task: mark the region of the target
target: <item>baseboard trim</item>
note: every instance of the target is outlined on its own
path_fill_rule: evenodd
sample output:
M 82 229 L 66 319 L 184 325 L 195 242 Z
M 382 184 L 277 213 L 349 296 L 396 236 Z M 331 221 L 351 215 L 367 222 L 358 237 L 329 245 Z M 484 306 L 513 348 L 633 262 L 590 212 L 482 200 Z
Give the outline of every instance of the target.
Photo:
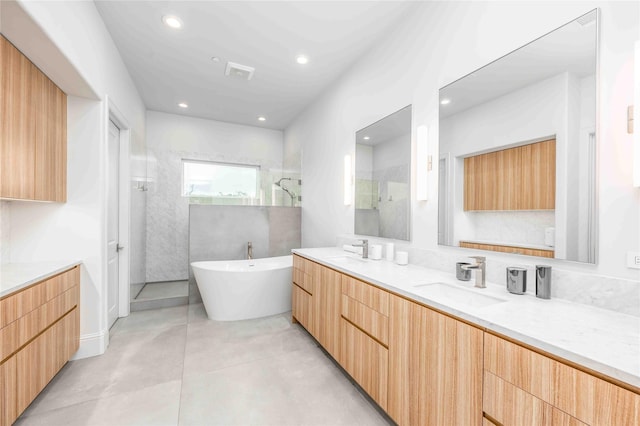
M 80 336 L 80 343 L 78 351 L 73 356 L 70 360 L 76 360 L 101 355 L 105 352 L 108 345 L 109 334 L 107 329 L 96 333 L 85 334 Z

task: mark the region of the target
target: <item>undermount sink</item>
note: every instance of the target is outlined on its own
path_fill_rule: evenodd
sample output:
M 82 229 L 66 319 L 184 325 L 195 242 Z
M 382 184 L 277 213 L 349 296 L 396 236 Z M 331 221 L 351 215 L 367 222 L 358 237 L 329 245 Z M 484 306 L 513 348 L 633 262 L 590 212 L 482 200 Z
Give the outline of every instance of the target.
M 441 300 L 446 303 L 450 303 L 453 305 L 463 305 L 467 307 L 481 308 L 504 302 L 507 300 L 491 296 L 474 292 L 470 290 L 455 287 L 449 284 L 437 282 L 438 283 L 421 284 L 414 286 L 414 291 L 423 296 L 437 301 Z

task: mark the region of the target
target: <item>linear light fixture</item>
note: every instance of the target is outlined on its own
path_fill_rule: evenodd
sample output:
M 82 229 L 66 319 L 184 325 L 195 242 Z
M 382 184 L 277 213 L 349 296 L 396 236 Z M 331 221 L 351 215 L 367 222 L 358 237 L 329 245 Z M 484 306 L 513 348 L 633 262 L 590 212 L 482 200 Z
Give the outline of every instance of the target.
M 634 96 L 633 119 L 632 126 L 634 127 L 633 132 L 633 137 L 632 141 L 633 145 L 633 186 L 640 189 L 640 40 L 635 43 L 634 84 Z
M 417 159 L 416 180 L 416 199 L 419 201 L 428 201 L 428 181 L 429 173 L 432 168 L 432 162 L 430 154 L 429 156 L 428 143 L 428 128 L 425 124 L 417 127 L 417 144 L 416 155 Z
M 351 205 L 353 196 L 352 195 L 352 164 L 351 155 L 346 154 L 344 158 L 344 174 L 343 178 L 344 192 L 344 205 L 347 206 Z

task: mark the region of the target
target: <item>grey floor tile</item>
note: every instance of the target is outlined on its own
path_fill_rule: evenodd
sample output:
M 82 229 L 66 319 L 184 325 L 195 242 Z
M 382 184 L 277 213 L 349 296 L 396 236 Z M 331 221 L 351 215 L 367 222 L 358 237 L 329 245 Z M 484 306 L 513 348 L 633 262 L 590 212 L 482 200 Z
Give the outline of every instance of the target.
M 119 318 L 111 329 L 110 334 L 111 337 L 121 332 L 134 332 L 173 327 L 179 325 L 186 325 L 188 317 L 188 305 L 179 306 L 145 311 L 133 312 L 127 317 Z
M 192 323 L 204 321 L 209 321 L 203 303 L 189 304 L 188 319 L 188 323 Z
M 184 376 L 181 402 L 180 425 L 388 425 L 386 421 L 327 358 L 321 350 L 316 347 L 246 363 L 208 373 Z
M 136 298 L 136 300 L 146 300 L 177 297 L 188 297 L 188 281 L 183 281 L 164 282 L 154 283 L 147 283 L 143 288 Z
M 91 400 L 113 396 L 123 392 L 130 392 L 163 383 L 182 379 L 184 351 L 186 340 L 186 325 L 160 329 L 116 334 L 111 340 L 106 353 L 100 356 L 69 362 L 31 405 L 27 411 L 34 413 L 39 413 Z
M 24 413 L 14 426 L 44 425 L 49 426 L 66 426 L 83 425 L 102 426 L 151 425 L 155 426 L 170 425 L 176 425 L 178 420 L 181 384 L 181 380 L 177 380 L 129 392 L 124 392 L 110 397 L 92 400 L 39 414 Z

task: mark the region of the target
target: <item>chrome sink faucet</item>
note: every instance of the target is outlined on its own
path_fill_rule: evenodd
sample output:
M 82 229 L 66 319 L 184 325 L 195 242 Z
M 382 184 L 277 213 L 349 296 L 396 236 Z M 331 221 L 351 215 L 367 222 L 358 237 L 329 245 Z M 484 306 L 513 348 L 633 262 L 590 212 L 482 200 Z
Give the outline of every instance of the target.
M 480 288 L 486 288 L 486 257 L 482 256 L 470 256 L 470 258 L 475 259 L 476 263 L 472 265 L 463 265 L 461 269 L 470 270 L 475 270 L 475 287 Z
M 253 260 L 252 246 L 252 242 L 248 242 L 247 245 L 247 259 L 251 260 L 252 258 Z
M 360 244 L 352 244 L 353 247 L 361 247 L 363 248 L 362 257 L 363 259 L 367 259 L 368 257 L 368 240 L 366 239 L 362 239 Z

